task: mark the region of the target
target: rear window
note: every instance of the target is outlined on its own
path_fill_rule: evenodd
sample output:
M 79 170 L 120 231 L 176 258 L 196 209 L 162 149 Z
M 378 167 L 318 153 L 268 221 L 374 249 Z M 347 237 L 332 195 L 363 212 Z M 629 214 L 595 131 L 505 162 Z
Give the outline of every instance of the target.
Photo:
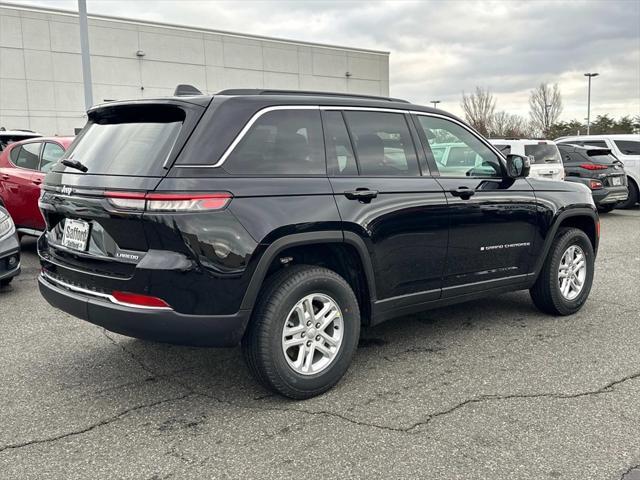
M 501 152 L 505 156 L 510 154 L 511 152 L 511 146 L 507 144 L 493 144 L 494 147 Z
M 640 155 L 640 142 L 637 141 L 614 140 L 614 142 L 623 155 Z
M 78 161 L 87 167 L 87 174 L 131 175 L 136 176 L 151 176 L 158 173 L 168 158 L 181 130 L 185 116 L 184 111 L 177 107 L 165 105 L 149 105 L 145 106 L 123 106 L 108 108 L 92 116 L 64 157 Z
M 526 155 L 534 158 L 534 163 L 538 164 L 561 163 L 561 157 L 556 145 L 552 144 L 534 144 L 532 145 L 525 145 L 524 150 Z
M 258 118 L 227 159 L 223 168 L 231 174 L 264 175 L 309 175 L 324 174 L 326 170 L 323 137 L 319 110 L 291 110 L 272 111 L 264 114 Z
M 615 156 L 607 152 L 607 154 L 601 154 L 596 151 L 591 150 L 587 152 L 588 160 L 595 163 L 610 165 L 619 161 Z

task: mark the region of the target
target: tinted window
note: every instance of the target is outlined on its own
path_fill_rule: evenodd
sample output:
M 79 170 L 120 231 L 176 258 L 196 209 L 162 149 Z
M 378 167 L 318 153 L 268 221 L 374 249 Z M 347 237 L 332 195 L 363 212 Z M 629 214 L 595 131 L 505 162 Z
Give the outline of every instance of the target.
M 157 171 L 168 157 L 181 129 L 186 114 L 179 108 L 154 105 L 142 107 L 116 107 L 110 110 L 108 108 L 102 116 L 91 119 L 80 133 L 73 145 L 66 153 L 65 158 L 75 159 L 86 166 L 89 174 L 134 175 L 145 176 Z
M 438 170 L 442 176 L 491 177 L 501 176 L 501 169 L 498 157 L 494 152 L 469 131 L 457 124 L 448 120 L 434 117 L 419 115 L 418 120 L 426 135 Z
M 497 149 L 506 156 L 507 155 L 511 153 L 511 147 L 510 145 L 498 144 L 494 144 L 494 147 Z
M 622 154 L 629 155 L 640 155 L 640 142 L 636 141 L 615 140 L 614 142 Z
M 227 159 L 224 165 L 225 170 L 235 174 L 280 174 L 295 175 L 322 174 L 326 172 L 320 114 L 318 110 L 292 110 L 272 111 L 260 116 Z
M 589 140 L 590 141 L 579 142 L 580 145 L 591 146 L 601 147 L 604 148 L 608 148 L 607 144 L 603 141 Z
M 35 143 L 30 143 L 22 145 L 15 161 L 15 165 L 19 167 L 29 169 L 36 170 L 38 167 L 39 156 L 40 148 L 42 144 L 40 141 Z
M 327 168 L 330 175 L 357 175 L 358 171 L 354 154 L 346 126 L 341 112 L 335 111 L 326 111 L 324 115 L 325 140 L 327 152 Z
M 55 163 L 62 157 L 64 153 L 64 149 L 60 145 L 53 143 L 47 142 L 44 146 L 42 157 L 40 165 L 40 170 L 43 172 L 48 172 Z
M 387 176 L 419 176 L 416 153 L 405 117 L 401 114 L 362 111 L 350 112 L 344 112 L 355 146 L 360 175 Z
M 15 146 L 17 147 L 12 148 L 10 152 L 10 158 L 12 163 L 15 164 L 16 164 L 18 156 L 20 152 L 21 148 L 20 146 Z
M 561 158 L 557 146 L 552 144 L 535 144 L 533 145 L 525 145 L 524 150 L 526 156 L 532 156 L 535 164 L 540 164 L 561 163 Z

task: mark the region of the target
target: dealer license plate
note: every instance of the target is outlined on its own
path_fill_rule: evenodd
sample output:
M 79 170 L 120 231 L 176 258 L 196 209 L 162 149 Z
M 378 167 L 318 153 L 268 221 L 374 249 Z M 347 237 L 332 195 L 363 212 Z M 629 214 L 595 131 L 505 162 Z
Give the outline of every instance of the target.
M 66 219 L 62 241 L 62 245 L 65 247 L 76 250 L 85 251 L 87 247 L 89 236 L 90 227 L 89 223 L 81 220 Z
M 612 185 L 615 186 L 621 186 L 622 184 L 622 177 L 612 177 Z

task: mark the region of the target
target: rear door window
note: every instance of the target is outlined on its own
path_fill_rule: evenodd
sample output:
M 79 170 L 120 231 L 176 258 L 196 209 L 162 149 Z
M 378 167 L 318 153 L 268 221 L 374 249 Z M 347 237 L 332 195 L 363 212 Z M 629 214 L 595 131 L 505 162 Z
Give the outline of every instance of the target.
M 608 147 L 605 141 L 589 140 L 581 142 L 578 143 L 585 146 L 592 146 L 604 148 L 608 148 Z
M 344 114 L 353 139 L 360 175 L 367 176 L 420 176 L 415 148 L 412 139 L 404 114 L 363 111 L 348 111 Z
M 627 155 L 640 155 L 640 142 L 638 141 L 614 140 L 614 142 L 622 154 Z
M 178 107 L 166 105 L 118 106 L 107 108 L 90 117 L 88 122 L 64 157 L 78 161 L 87 167 L 87 174 L 146 176 L 161 175 L 163 166 L 167 160 L 180 133 L 185 117 L 185 112 Z
M 265 113 L 257 119 L 226 160 L 223 168 L 231 174 L 262 175 L 317 175 L 326 173 L 323 133 L 319 110 L 292 109 L 290 110 L 277 110 Z
M 14 163 L 17 167 L 33 170 L 38 170 L 39 158 L 40 150 L 43 142 L 35 142 L 31 143 L 23 144 L 19 151 Z
M 42 156 L 40 164 L 40 171 L 44 172 L 48 172 L 57 161 L 63 156 L 65 152 L 63 148 L 59 145 L 55 143 L 48 142 L 44 144 Z
M 358 170 L 349 135 L 341 112 L 337 111 L 327 111 L 323 112 L 327 161 L 327 170 L 330 175 L 358 175 Z
M 535 164 L 552 164 L 561 162 L 560 154 L 556 145 L 550 144 L 534 144 L 524 146 L 525 155 L 533 157 Z

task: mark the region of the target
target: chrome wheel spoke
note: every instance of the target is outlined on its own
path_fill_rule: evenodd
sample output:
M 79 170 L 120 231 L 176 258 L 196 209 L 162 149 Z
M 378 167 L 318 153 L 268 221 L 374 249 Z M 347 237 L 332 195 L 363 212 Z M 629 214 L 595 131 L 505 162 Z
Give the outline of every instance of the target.
M 303 375 L 309 375 L 317 373 L 328 367 L 335 359 L 342 343 L 344 326 L 340 308 L 334 300 L 325 294 L 315 293 L 306 296 L 298 301 L 289 314 L 282 329 L 282 349 L 286 360 L 290 367 L 296 372 Z
M 557 275 L 559 288 L 563 297 L 568 300 L 573 300 L 577 298 L 582 291 L 585 283 L 587 272 L 586 256 L 580 246 L 576 245 L 570 245 L 562 255 Z

